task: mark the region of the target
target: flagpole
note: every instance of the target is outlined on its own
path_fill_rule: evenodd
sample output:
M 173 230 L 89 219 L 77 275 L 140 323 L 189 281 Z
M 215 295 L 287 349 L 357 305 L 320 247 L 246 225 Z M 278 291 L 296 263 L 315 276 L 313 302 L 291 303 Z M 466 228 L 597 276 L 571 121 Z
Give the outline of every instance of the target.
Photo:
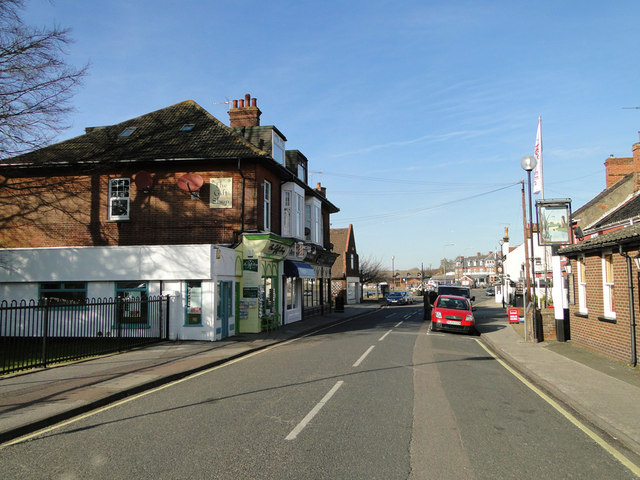
M 543 157 L 542 153 L 543 149 L 541 131 L 541 116 L 539 116 L 539 128 L 540 138 L 539 142 L 540 150 L 539 166 L 540 172 L 540 189 L 541 187 L 540 196 L 541 200 L 544 200 L 544 193 L 543 170 L 543 166 L 542 157 Z

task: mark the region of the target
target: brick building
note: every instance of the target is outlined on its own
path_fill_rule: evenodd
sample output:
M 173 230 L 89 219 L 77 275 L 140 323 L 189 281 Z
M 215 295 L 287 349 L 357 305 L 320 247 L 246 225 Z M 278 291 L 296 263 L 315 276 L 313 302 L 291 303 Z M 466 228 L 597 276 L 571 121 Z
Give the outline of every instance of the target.
M 353 304 L 361 302 L 362 292 L 359 270 L 359 258 L 357 251 L 353 229 L 351 223 L 348 228 L 330 229 L 331 241 L 335 253 L 339 255 L 337 259 L 333 265 L 331 274 L 332 280 L 332 294 L 334 298 L 339 295 L 344 295 L 346 304 Z
M 559 253 L 569 258 L 568 268 L 570 324 L 571 341 L 618 360 L 638 365 L 637 317 L 640 313 L 636 306 L 640 293 L 638 261 L 640 238 L 640 142 L 633 146 L 633 158 L 620 158 L 610 157 L 605 163 L 607 188 L 573 214 L 577 243 L 561 249 Z
M 5 299 L 39 298 L 55 283 L 57 295 L 65 297 L 68 284 L 79 285 L 87 297 L 120 295 L 122 285 L 135 280 L 147 295 L 172 294 L 174 324 L 171 333 L 172 338 L 216 339 L 239 332 L 259 332 L 265 325 L 291 322 L 330 307 L 330 269 L 336 256 L 330 250 L 329 215 L 338 211 L 319 184 L 315 189 L 307 185 L 307 158 L 297 150 L 286 150 L 286 137 L 274 126 L 262 126 L 256 100 L 247 95 L 229 109 L 230 126 L 226 126 L 193 101 L 187 101 L 113 125 L 87 128 L 83 135 L 1 162 L 0 228 L 0 291 Z

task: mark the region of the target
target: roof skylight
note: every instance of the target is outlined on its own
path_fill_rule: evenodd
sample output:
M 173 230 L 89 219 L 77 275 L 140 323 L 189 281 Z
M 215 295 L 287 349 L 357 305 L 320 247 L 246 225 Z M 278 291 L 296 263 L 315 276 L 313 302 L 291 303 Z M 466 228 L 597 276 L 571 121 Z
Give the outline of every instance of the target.
M 180 129 L 180 131 L 184 132 L 188 132 L 193 130 L 195 126 L 195 124 L 191 123 L 187 124 L 184 124 Z
M 135 131 L 137 127 L 126 127 L 119 135 L 119 137 L 129 137 Z

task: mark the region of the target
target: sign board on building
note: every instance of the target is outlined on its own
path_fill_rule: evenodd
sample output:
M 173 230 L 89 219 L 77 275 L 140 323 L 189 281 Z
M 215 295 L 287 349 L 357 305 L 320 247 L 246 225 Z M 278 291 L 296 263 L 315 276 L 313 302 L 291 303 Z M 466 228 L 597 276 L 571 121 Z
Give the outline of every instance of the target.
M 258 298 L 258 287 L 244 287 L 243 290 L 243 298 Z
M 210 178 L 210 208 L 215 209 L 232 208 L 233 186 L 233 178 Z
M 246 271 L 258 272 L 258 259 L 243 259 L 243 270 Z

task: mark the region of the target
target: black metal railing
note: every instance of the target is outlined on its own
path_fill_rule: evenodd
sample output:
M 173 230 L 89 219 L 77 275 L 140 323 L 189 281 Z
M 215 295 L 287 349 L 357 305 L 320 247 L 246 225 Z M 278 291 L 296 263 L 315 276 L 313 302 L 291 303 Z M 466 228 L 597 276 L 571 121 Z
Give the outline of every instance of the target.
M 51 364 L 120 351 L 168 339 L 169 313 L 169 297 L 160 296 L 144 298 L 119 298 L 87 299 L 81 302 L 20 301 L 0 302 L 0 374 L 39 367 L 46 367 Z

